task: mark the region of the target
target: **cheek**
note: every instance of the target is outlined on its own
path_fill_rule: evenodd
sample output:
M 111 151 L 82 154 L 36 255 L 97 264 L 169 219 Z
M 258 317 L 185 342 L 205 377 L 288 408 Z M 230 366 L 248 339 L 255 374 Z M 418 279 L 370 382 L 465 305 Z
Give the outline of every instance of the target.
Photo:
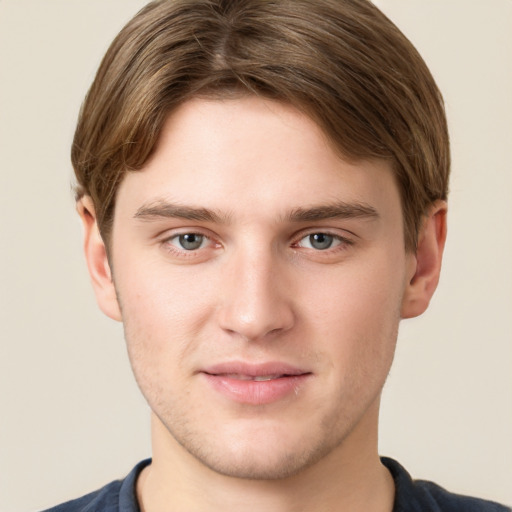
M 306 277 L 307 282 L 303 285 L 304 289 L 315 290 L 310 296 L 309 305 L 317 309 L 315 317 L 320 322 L 329 319 L 342 330 L 346 324 L 353 325 L 362 324 L 361 327 L 384 323 L 390 318 L 394 323 L 398 317 L 404 289 L 404 275 L 403 266 L 400 259 L 395 259 L 390 255 L 383 254 L 379 257 L 370 257 L 331 269 L 328 275 L 318 276 L 311 274 Z
M 129 265 L 127 261 L 122 261 L 127 272 L 122 272 L 120 263 L 114 277 L 123 319 L 126 342 L 131 363 L 137 380 L 142 388 L 148 388 L 155 382 L 164 387 L 170 376 L 178 379 L 186 367 L 184 363 L 191 353 L 195 351 L 209 314 L 206 296 L 208 291 L 200 278 L 184 271 L 171 273 L 168 268 L 157 265 Z
M 322 292 L 314 295 L 306 306 L 315 313 L 309 315 L 311 332 L 315 332 L 324 342 L 324 348 L 333 358 L 333 365 L 342 364 L 346 370 L 339 375 L 351 374 L 352 370 L 367 373 L 380 367 L 386 374 L 393 357 L 400 317 L 400 312 L 403 290 L 403 273 L 400 260 L 391 255 L 385 254 L 356 264 L 341 267 L 326 279 Z
M 195 268 L 186 266 L 175 268 L 160 261 L 148 263 L 144 265 L 135 262 L 123 261 L 126 272 L 115 273 L 115 280 L 124 320 L 145 328 L 149 332 L 157 333 L 159 329 L 165 329 L 168 336 L 179 336 L 183 330 L 198 328 L 206 313 L 208 298 L 211 294 L 208 287 L 211 280 L 204 279 Z

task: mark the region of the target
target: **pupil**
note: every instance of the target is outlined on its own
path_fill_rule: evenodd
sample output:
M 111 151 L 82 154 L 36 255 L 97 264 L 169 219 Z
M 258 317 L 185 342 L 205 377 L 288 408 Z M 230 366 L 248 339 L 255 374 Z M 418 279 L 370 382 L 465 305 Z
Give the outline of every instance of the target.
M 201 246 L 203 237 L 201 235 L 193 234 L 183 234 L 185 235 L 180 235 L 179 240 L 182 247 L 187 250 L 192 250 L 197 249 Z
M 333 240 L 333 236 L 322 233 L 317 233 L 310 236 L 310 242 L 313 247 L 320 250 L 324 250 L 329 248 L 332 244 Z

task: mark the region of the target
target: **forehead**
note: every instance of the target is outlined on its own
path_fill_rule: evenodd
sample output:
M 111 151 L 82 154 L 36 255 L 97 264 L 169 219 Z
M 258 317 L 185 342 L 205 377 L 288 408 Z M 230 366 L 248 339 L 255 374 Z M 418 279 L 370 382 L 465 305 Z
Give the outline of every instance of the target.
M 390 164 L 384 161 L 349 161 L 340 157 L 316 123 L 293 107 L 282 103 L 251 96 L 225 100 L 193 99 L 183 104 L 169 116 L 165 122 L 153 155 L 140 171 L 128 174 L 118 190 L 118 209 L 129 205 L 133 212 L 144 204 L 164 201 L 208 208 L 244 216 L 268 214 L 285 216 L 290 209 L 343 201 L 379 205 L 391 201 L 399 204 L 398 190 L 394 182 Z

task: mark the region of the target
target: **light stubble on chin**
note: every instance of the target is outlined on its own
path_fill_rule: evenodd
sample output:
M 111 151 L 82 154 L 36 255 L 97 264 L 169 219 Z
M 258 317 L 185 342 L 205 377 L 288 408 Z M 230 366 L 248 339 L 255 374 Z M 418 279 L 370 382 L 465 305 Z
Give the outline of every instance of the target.
M 324 436 L 319 436 L 325 440 L 313 446 L 307 446 L 307 439 L 302 446 L 277 454 L 253 453 L 259 449 L 255 446 L 248 449 L 224 449 L 212 445 L 201 433 L 193 432 L 187 427 L 186 422 L 175 422 L 170 429 L 163 420 L 159 418 L 169 433 L 178 444 L 204 466 L 219 474 L 234 478 L 253 480 L 277 480 L 289 478 L 312 466 L 332 451 L 336 446 L 331 446 L 331 442 L 326 441 Z
M 172 410 L 183 410 L 182 405 L 174 408 L 162 403 L 155 403 L 152 411 L 161 411 L 160 415 L 155 413 L 162 426 L 177 444 L 200 463 L 216 473 L 234 478 L 253 480 L 280 480 L 292 477 L 311 467 L 337 450 L 352 433 L 361 418 L 353 418 L 333 413 L 327 415 L 320 419 L 318 423 L 305 430 L 306 434 L 287 449 L 282 449 L 283 443 L 278 438 L 274 442 L 275 449 L 267 446 L 258 451 L 258 446 L 244 441 L 245 447 L 232 443 L 228 446 L 224 445 L 225 440 L 215 441 L 213 429 L 209 436 L 208 427 L 203 425 L 204 431 L 198 431 L 195 419 L 173 414 Z M 374 398 L 368 408 L 375 407 L 378 412 L 380 393 Z M 365 415 L 366 409 L 361 415 Z

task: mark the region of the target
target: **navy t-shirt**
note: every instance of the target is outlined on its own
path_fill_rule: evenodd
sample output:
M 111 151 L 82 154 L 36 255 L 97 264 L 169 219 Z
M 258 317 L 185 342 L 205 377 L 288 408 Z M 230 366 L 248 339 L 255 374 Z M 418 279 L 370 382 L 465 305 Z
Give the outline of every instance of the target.
M 405 469 L 397 462 L 389 458 L 382 458 L 382 462 L 389 470 L 393 477 L 395 485 L 395 500 L 393 512 L 512 512 L 511 508 L 492 502 L 470 497 L 453 494 L 448 492 L 439 486 L 431 482 L 412 479 Z M 44 512 L 140 512 L 136 497 L 136 480 L 143 468 L 149 464 L 152 460 L 145 460 L 138 464 L 125 479 L 112 482 L 101 489 L 77 499 L 49 509 Z

